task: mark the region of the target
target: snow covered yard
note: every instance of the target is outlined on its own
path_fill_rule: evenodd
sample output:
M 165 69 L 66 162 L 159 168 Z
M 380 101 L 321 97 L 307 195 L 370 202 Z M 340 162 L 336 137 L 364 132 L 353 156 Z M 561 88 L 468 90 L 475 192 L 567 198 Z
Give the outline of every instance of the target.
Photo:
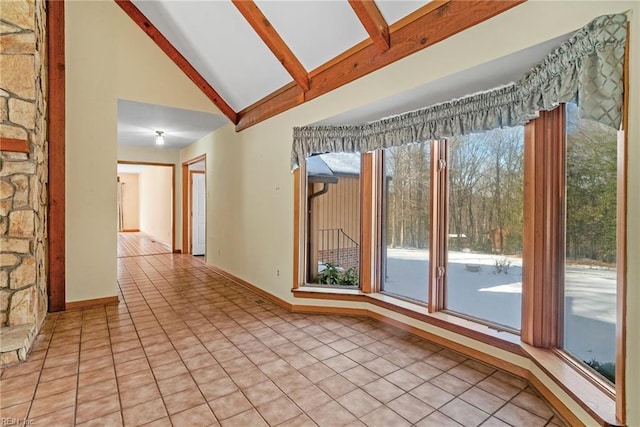
M 495 254 L 484 254 L 461 251 L 450 251 L 447 269 L 447 306 L 451 310 L 519 330 L 521 323 L 522 258 Z M 615 357 L 616 275 L 614 269 L 594 268 L 587 266 L 572 265 L 566 267 L 566 347 L 583 360 L 614 361 Z M 384 291 L 424 302 L 427 300 L 428 266 L 429 254 L 427 250 L 387 248 L 387 278 L 384 285 Z M 506 267 L 506 271 L 498 272 L 496 262 Z

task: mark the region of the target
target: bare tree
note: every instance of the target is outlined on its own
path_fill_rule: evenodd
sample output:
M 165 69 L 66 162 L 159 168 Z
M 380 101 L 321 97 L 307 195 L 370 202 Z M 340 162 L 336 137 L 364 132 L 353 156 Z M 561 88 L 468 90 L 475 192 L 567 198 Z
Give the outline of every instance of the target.
M 391 148 L 386 150 L 386 173 L 388 177 L 387 192 L 387 243 L 392 246 L 421 248 L 428 247 L 429 217 L 429 197 L 430 173 L 429 168 L 430 154 L 429 143 L 421 143 Z

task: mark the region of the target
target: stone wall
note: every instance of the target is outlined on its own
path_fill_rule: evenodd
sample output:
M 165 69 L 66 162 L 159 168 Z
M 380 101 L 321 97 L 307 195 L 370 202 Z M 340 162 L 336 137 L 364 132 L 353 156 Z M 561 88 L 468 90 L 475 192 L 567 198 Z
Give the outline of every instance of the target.
M 30 153 L 0 151 L 0 366 L 24 360 L 47 312 L 46 239 L 47 187 L 46 96 L 47 75 L 45 35 L 46 15 L 44 0 L 0 0 L 0 82 L 0 138 L 27 140 Z

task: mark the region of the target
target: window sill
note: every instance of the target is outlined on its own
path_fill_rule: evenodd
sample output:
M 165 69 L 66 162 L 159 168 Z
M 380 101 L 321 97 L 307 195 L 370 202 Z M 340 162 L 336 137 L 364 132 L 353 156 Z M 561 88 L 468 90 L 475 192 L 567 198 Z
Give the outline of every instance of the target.
M 361 297 L 366 297 L 367 294 L 363 293 L 360 289 L 334 288 L 326 286 L 305 285 L 305 286 L 293 289 L 294 296 L 304 298 L 333 299 L 362 300 Z
M 443 312 L 429 313 L 426 307 L 420 305 L 379 293 L 368 294 L 356 289 L 337 289 L 313 286 L 305 286 L 291 290 L 296 298 L 307 298 L 366 302 L 406 316 L 479 341 L 512 353 L 531 359 L 539 369 L 574 400 L 582 408 L 602 426 L 623 426 L 615 417 L 615 397 L 611 388 L 587 378 L 587 374 L 579 372 L 573 363 L 553 350 L 532 347 L 522 342 L 519 335 L 506 331 L 500 331 L 480 323 Z M 560 399 L 553 395 L 533 372 L 527 371 L 529 378 L 539 390 L 568 420 L 582 424 Z
M 522 348 L 530 359 L 549 377 L 601 425 L 606 426 L 624 426 L 616 418 L 616 407 L 614 390 L 603 383 L 599 383 L 595 378 L 591 377 L 572 362 L 555 350 L 533 347 L 525 343 L 521 343 Z

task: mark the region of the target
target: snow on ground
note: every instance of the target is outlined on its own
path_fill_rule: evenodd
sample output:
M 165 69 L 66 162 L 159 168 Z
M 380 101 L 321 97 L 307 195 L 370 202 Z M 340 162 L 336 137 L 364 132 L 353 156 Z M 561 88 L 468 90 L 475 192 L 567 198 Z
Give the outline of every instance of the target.
M 522 258 L 492 254 L 483 254 L 460 251 L 449 251 L 447 271 L 447 308 L 451 310 L 520 330 L 522 280 Z M 616 275 L 616 270 L 572 265 L 566 267 L 565 348 L 583 360 L 595 359 L 602 362 L 615 361 Z M 429 255 L 428 250 L 387 248 L 387 275 L 383 291 L 427 303 L 428 265 Z M 506 273 L 496 271 L 496 260 L 510 263 Z

